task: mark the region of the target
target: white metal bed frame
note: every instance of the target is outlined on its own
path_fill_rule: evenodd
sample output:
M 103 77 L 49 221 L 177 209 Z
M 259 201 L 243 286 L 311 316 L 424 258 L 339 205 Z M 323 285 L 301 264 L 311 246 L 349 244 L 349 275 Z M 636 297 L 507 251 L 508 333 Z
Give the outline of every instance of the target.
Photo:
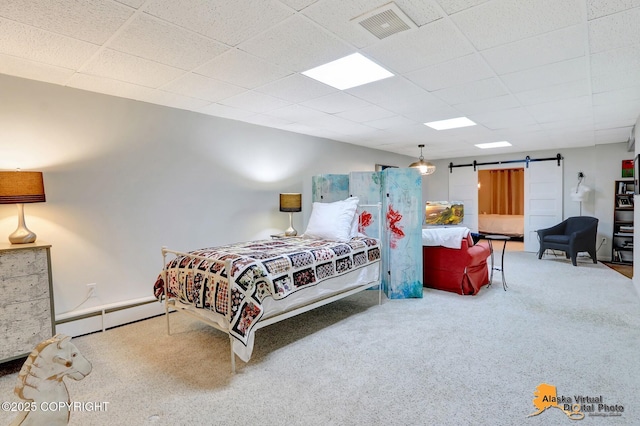
M 231 297 L 228 297 L 227 313 L 224 317 L 227 327 L 223 327 L 216 322 L 187 308 L 175 303 L 175 298 L 168 299 L 167 260 L 167 255 L 184 256 L 216 263 L 223 265 L 226 271 L 231 271 L 232 260 L 223 260 L 213 259 L 202 256 L 172 250 L 162 247 L 163 264 L 162 277 L 164 282 L 165 308 L 165 313 L 167 325 L 167 334 L 171 335 L 169 314 L 171 308 L 178 312 L 182 312 L 223 332 L 228 334 L 230 343 L 231 363 L 231 371 L 235 374 L 236 368 L 235 354 L 233 348 L 233 337 L 230 332 L 230 325 L 232 320 Z M 378 284 L 378 304 L 382 304 L 382 259 L 378 259 L 378 279 L 338 293 L 320 299 L 296 308 L 290 309 L 283 312 L 258 321 L 253 328 L 253 332 L 267 326 L 309 311 L 368 289 Z M 376 204 L 364 204 L 359 207 L 374 207 L 378 209 L 378 239 L 381 239 L 382 226 L 381 203 Z M 227 288 L 231 291 L 231 282 Z M 232 279 L 229 274 L 228 280 Z

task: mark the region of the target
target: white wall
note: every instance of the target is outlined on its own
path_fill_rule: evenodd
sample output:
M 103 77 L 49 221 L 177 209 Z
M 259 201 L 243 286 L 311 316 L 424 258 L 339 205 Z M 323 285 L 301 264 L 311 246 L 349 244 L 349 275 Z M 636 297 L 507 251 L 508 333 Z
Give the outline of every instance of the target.
M 458 164 L 469 164 L 476 160 L 480 162 L 488 162 L 524 159 L 527 155 L 531 158 L 546 158 L 555 157 L 559 152 L 564 159 L 563 173 L 564 197 L 563 209 L 564 217 L 576 216 L 580 214 L 580 204 L 570 199 L 570 189 L 576 187 L 578 172 L 582 171 L 585 176 L 582 183 L 592 189 L 587 201 L 582 204 L 582 215 L 595 217 L 599 219 L 598 233 L 600 242 L 602 237 L 606 238 L 607 244 L 601 246 L 597 254 L 599 260 L 611 260 L 611 241 L 613 230 L 614 180 L 621 178 L 621 161 L 627 159 L 632 159 L 635 154 L 627 151 L 627 143 L 621 143 L 598 145 L 591 147 L 539 151 L 515 152 L 511 154 L 490 155 L 431 161 L 438 167 L 436 173 L 423 179 L 423 200 L 446 200 L 448 196 L 448 185 L 449 163 Z
M 52 243 L 52 268 L 56 312 L 61 313 L 75 308 L 87 294 L 86 283 L 96 283 L 101 303 L 111 303 L 151 296 L 153 284 L 162 265 L 160 247 L 184 250 L 258 238 L 268 238 L 271 233 L 280 232 L 288 226 L 288 215 L 278 211 L 278 192 L 303 192 L 303 213 L 294 215 L 294 226 L 302 232 L 310 211 L 311 178 L 314 174 L 373 170 L 376 163 L 404 166 L 416 159 L 409 157 L 199 114 L 22 79 L 0 75 L 0 148 L 0 170 L 43 170 L 47 202 L 25 205 L 26 225 L 38 235 L 38 241 Z M 0 237 L 9 235 L 17 226 L 16 205 L 0 205 Z

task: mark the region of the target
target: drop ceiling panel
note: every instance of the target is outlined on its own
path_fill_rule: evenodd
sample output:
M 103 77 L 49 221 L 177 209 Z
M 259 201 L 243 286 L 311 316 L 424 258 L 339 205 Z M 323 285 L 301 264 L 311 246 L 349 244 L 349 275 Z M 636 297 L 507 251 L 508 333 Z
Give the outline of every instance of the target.
M 621 11 L 640 6 L 640 0 L 587 0 L 587 7 L 588 19 L 591 20 L 616 13 Z
M 255 115 L 255 113 L 247 110 L 235 108 L 230 106 L 218 104 L 219 103 L 213 103 L 199 109 L 198 111 L 202 113 L 216 116 L 226 118 L 237 120 L 244 120 Z
M 585 118 L 592 117 L 592 101 L 590 95 L 581 97 L 535 105 L 526 107 L 527 111 L 535 118 L 538 123 L 560 121 L 577 118 Z
M 242 44 L 240 49 L 291 70 L 301 72 L 354 53 L 354 49 L 327 31 L 322 29 L 305 18 L 297 15 Z
M 87 42 L 56 34 L 26 25 L 0 18 L 0 54 L 3 54 L 42 63 L 70 69 L 75 69 L 79 67 L 86 61 L 98 50 L 98 46 Z
M 594 94 L 628 87 L 632 88 L 640 85 L 638 77 L 640 74 L 640 69 L 628 71 L 607 74 L 603 74 L 592 77 L 592 89 Z
M 386 118 L 391 117 L 396 115 L 395 113 L 375 105 L 364 107 L 345 111 L 337 114 L 336 115 L 342 118 L 357 122 L 363 122 Z
M 237 86 L 196 74 L 189 73 L 180 77 L 161 87 L 161 89 L 170 92 L 199 99 L 207 100 L 211 102 L 215 102 L 235 95 L 244 92 L 246 89 Z
M 518 100 L 513 95 L 509 94 L 507 95 L 491 98 L 478 101 L 455 105 L 455 109 L 467 115 L 477 113 L 489 111 L 496 111 L 508 109 L 521 106 Z
M 548 33 L 491 48 L 483 51 L 482 55 L 494 71 L 500 75 L 528 69 L 584 56 L 585 52 L 585 42 L 586 32 L 583 25 L 576 25 Z
M 264 112 L 280 108 L 290 105 L 290 102 L 285 101 L 265 94 L 254 91 L 247 91 L 225 99 L 218 102 L 220 104 L 257 113 L 264 113 Z
M 312 125 L 309 125 L 301 123 L 294 123 L 287 125 L 283 126 L 282 129 L 287 131 L 309 135 L 333 140 L 338 141 L 344 141 L 343 135 L 331 131 L 331 130 Z
M 363 122 L 363 124 L 374 128 L 383 130 L 386 129 L 391 129 L 406 126 L 415 126 L 416 124 L 420 124 L 406 118 L 402 116 L 391 116 L 393 117 L 383 118 L 375 120 Z
M 74 72 L 70 69 L 64 68 L 28 60 L 16 57 L 0 54 L 0 73 L 40 81 L 63 85 Z
M 250 89 L 278 80 L 290 74 L 290 71 L 284 69 L 264 60 L 237 49 L 231 49 L 194 70 L 195 73 L 203 75 Z
M 328 95 L 302 102 L 300 104 L 307 107 L 313 108 L 326 113 L 334 114 L 350 110 L 359 109 L 371 106 L 371 104 L 363 100 L 343 92 L 339 91 Z
M 281 3 L 275 0 L 263 0 L 259 1 L 243 0 L 223 0 L 219 1 L 199 0 L 154 0 L 147 5 L 145 12 L 177 25 L 185 27 L 215 40 L 234 46 L 249 38 L 257 35 L 290 16 L 294 13 Z
M 280 0 L 282 4 L 283 3 L 296 10 L 297 11 L 299 11 L 305 8 L 318 1 L 319 0 Z
M 599 76 L 607 74 L 611 75 L 617 73 L 622 74 L 636 71 L 640 69 L 640 45 L 639 45 L 610 50 L 591 55 L 591 76 Z
M 319 117 L 323 117 L 326 114 L 314 109 L 295 104 L 267 112 L 265 115 L 272 116 L 294 122 L 312 122 L 317 121 Z
M 472 53 L 472 46 L 465 40 L 448 20 L 439 20 L 419 28 L 399 33 L 364 49 L 363 53 L 381 64 L 386 64 L 390 72 L 406 73 L 447 61 Z
M 79 89 L 88 90 L 109 95 L 126 98 L 135 99 L 139 99 L 151 93 L 153 89 L 148 87 L 94 75 L 76 73 L 67 81 L 67 86 Z
M 426 113 L 430 111 L 434 111 L 446 106 L 446 104 L 428 92 L 403 78 L 393 77 L 379 81 L 350 89 L 347 92 L 362 99 L 366 100 L 383 108 L 400 114 L 420 110 Z
M 499 79 L 495 78 L 483 79 L 485 80 L 474 81 L 457 86 L 450 87 L 445 89 L 434 91 L 433 94 L 447 103 L 453 105 L 472 102 L 506 95 L 508 92 L 502 84 Z
M 292 74 L 281 79 L 256 88 L 257 91 L 291 102 L 298 103 L 337 92 L 338 90 L 300 74 Z
M 284 119 L 266 115 L 260 114 L 255 114 L 245 119 L 247 122 L 258 125 L 269 127 L 281 128 L 287 125 L 292 124 L 292 121 Z
M 568 129 L 572 129 L 580 131 L 586 131 L 593 128 L 593 117 L 587 116 L 582 117 L 567 119 L 560 119 L 555 121 L 540 123 L 540 125 L 543 129 L 551 134 L 560 131 L 565 131 Z
M 579 24 L 581 20 L 581 7 L 577 0 L 564 0 L 559 2 L 555 0 L 521 1 L 503 0 L 494 0 L 456 14 L 450 18 L 471 41 L 477 49 L 482 50 L 567 27 Z
M 209 101 L 202 100 L 165 91 L 156 89 L 157 90 L 152 90 L 138 98 L 141 101 L 168 106 L 176 108 L 176 106 L 182 109 L 194 111 L 200 111 L 204 106 L 211 105 Z
M 65 0 L 1 0 L 0 5 L 0 16 L 58 34 L 65 35 L 96 44 L 103 44 L 135 11 L 124 5 L 113 2 L 101 0 L 87 0 L 83 1 Z
M 145 59 L 112 50 L 107 49 L 99 52 L 84 68 L 83 72 L 89 74 L 100 76 L 149 87 L 158 87 L 174 79 L 183 74 L 182 70 Z
M 228 47 L 198 34 L 165 22 L 147 15 L 141 15 L 137 17 L 112 40 L 109 45 L 112 49 L 158 62 L 185 70 L 190 70 L 223 53 Z
M 469 116 L 470 119 L 477 123 L 482 123 L 482 125 L 492 130 L 515 128 L 520 128 L 524 126 L 535 125 L 536 122 L 529 112 L 522 108 L 513 108 L 495 112 L 478 113 Z
M 119 3 L 120 3 L 136 8 L 138 8 L 144 4 L 146 0 L 114 0 L 117 1 Z
M 629 87 L 612 91 L 604 92 L 593 94 L 593 104 L 599 106 L 605 106 L 615 104 L 621 102 L 635 101 L 640 99 L 640 79 L 639 77 L 638 85 L 634 87 Z M 640 110 L 638 112 L 640 116 Z
M 609 141 L 625 142 L 628 140 L 631 130 L 631 126 L 627 127 L 613 128 L 612 129 L 598 130 L 595 131 L 595 143 L 612 143 Z
M 590 93 L 589 81 L 586 79 L 573 81 L 556 85 L 549 86 L 521 92 L 515 94 L 516 98 L 524 105 L 532 105 L 549 102 L 572 98 L 584 96 L 588 96 Z
M 458 117 L 464 115 L 457 107 L 453 107 L 446 105 L 426 110 L 417 109 L 413 111 L 404 112 L 403 115 L 414 121 L 422 123 L 443 120 Z
M 493 72 L 478 54 L 472 54 L 456 58 L 450 61 L 421 69 L 407 74 L 407 78 L 428 91 L 432 91 L 462 84 L 477 80 L 482 80 L 494 76 Z
M 583 80 L 588 78 L 588 69 L 584 57 L 580 57 L 539 67 L 503 75 L 501 78 L 509 90 L 515 93 L 533 90 L 579 80 Z
M 602 123 L 608 120 L 619 122 L 622 121 L 626 121 L 633 124 L 633 120 L 640 116 L 640 100 L 634 100 L 626 102 L 618 102 L 613 104 L 597 105 L 593 108 L 596 114 L 596 123 Z
M 446 13 L 450 15 L 467 9 L 471 7 L 479 5 L 486 2 L 491 0 L 437 0 Z
M 634 45 L 640 43 L 640 7 L 639 7 L 589 22 L 589 44 L 591 53 L 596 53 L 607 50 Z

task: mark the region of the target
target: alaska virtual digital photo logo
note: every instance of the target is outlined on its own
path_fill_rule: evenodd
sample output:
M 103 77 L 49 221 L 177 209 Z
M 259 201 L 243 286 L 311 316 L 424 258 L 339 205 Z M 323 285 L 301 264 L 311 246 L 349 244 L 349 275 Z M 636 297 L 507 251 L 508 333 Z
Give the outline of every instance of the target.
M 574 396 L 558 396 L 556 387 L 545 383 L 541 383 L 534 392 L 533 404 L 537 411 L 526 417 L 536 416 L 544 412 L 549 408 L 555 408 L 561 410 L 570 420 L 582 420 L 586 413 L 590 416 L 599 416 L 603 417 L 614 416 L 621 416 L 624 412 L 624 406 L 617 404 L 611 405 L 604 403 L 604 399 L 602 395 L 596 396 L 572 395 Z

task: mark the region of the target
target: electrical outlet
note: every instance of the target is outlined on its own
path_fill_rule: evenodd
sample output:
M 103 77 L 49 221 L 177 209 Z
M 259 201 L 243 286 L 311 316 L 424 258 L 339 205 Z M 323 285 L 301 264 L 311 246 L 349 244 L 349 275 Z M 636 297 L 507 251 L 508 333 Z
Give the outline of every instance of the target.
M 604 236 L 602 239 L 602 245 L 607 245 L 607 240 Z

